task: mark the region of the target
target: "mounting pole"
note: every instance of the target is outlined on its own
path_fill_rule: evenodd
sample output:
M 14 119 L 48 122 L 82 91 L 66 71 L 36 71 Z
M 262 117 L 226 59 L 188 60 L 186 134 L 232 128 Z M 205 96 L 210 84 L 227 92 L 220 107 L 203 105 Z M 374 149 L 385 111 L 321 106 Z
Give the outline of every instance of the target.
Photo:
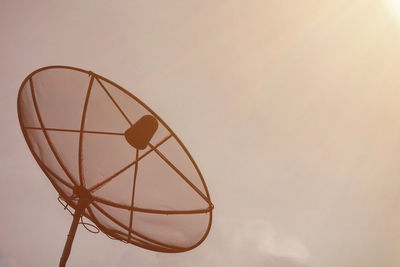
M 76 207 L 72 222 L 67 238 L 62 255 L 60 259 L 59 267 L 65 267 L 65 266 L 70 254 L 72 245 L 80 219 L 84 211 L 90 203 L 91 201 L 91 197 L 89 191 L 82 187 L 75 187 L 74 190 L 74 194 L 78 196 L 79 198 L 78 203 Z

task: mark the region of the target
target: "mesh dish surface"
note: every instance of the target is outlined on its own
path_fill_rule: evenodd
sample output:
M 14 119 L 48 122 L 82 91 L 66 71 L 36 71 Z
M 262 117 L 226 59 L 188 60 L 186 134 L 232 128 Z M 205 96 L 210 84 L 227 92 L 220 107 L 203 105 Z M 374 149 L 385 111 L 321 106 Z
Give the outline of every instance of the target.
M 211 226 L 213 205 L 206 185 L 199 169 L 188 151 L 176 135 L 160 117 L 135 96 L 115 83 L 90 71 L 66 66 L 51 66 L 36 70 L 25 79 L 20 88 L 18 99 L 18 116 L 25 139 L 36 161 L 60 195 L 71 207 L 76 208 L 77 202 L 73 195 L 74 188 L 81 186 L 90 191 L 92 201 L 82 214 L 94 223 L 102 232 L 118 240 L 136 245 L 143 248 L 161 252 L 183 252 L 198 246 L 207 236 Z M 124 133 L 143 117 L 151 115 L 159 125 L 145 148 L 138 149 L 129 144 Z

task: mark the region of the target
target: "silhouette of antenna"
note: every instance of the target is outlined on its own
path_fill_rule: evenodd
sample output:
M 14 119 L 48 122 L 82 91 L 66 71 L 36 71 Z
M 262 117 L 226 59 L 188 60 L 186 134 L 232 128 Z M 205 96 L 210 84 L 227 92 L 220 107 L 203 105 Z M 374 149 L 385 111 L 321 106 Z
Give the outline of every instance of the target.
M 188 251 L 194 248 L 204 241 L 211 227 L 213 206 L 206 184 L 198 167 L 186 148 L 176 135 L 160 117 L 139 99 L 115 83 L 90 71 L 68 66 L 49 66 L 37 70 L 26 77 L 20 88 L 18 98 L 18 115 L 22 131 L 29 148 L 40 167 L 59 194 L 59 200 L 66 209 L 72 208 L 73 219 L 59 265 L 65 267 L 79 222 L 92 232 L 87 226 L 92 226 L 112 238 L 147 249 L 160 252 L 173 253 Z M 89 219 L 93 224 L 83 222 L 83 217 Z

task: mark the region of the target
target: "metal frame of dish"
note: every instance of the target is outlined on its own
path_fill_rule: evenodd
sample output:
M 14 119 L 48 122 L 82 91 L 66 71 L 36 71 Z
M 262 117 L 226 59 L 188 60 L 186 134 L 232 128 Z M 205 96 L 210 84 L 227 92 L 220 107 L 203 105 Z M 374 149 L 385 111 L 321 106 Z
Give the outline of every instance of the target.
M 109 237 L 147 249 L 159 252 L 170 253 L 184 252 L 193 249 L 202 243 L 206 238 L 210 230 L 212 222 L 212 211 L 214 207 L 211 201 L 207 186 L 201 173 L 197 165 L 187 149 L 177 136 L 161 118 L 151 109 L 139 99 L 128 91 L 109 79 L 89 71 L 75 67 L 57 65 L 53 66 L 49 66 L 38 69 L 27 76 L 22 83 L 19 90 L 17 103 L 18 115 L 22 132 L 32 154 L 42 170 L 49 179 L 63 200 L 75 210 L 74 217 L 66 242 L 59 266 L 64 266 L 68 258 L 80 217 L 84 216 L 94 223 L 99 229 Z M 138 149 L 136 152 L 136 160 L 106 179 L 95 185 L 90 188 L 86 188 L 82 168 L 82 133 L 120 135 L 125 135 L 123 133 L 92 131 L 84 131 L 84 127 L 88 102 L 92 85 L 95 79 L 103 88 L 112 101 L 130 125 L 133 125 L 116 101 L 115 101 L 101 82 L 102 80 L 111 84 L 140 104 L 160 122 L 169 131 L 170 135 L 165 137 L 162 141 L 155 145 L 149 144 L 150 148 L 146 153 L 138 158 Z M 138 161 L 153 151 L 159 155 L 172 169 L 207 202 L 209 206 L 205 209 L 187 210 L 157 210 L 134 207 L 133 198 L 130 206 L 118 204 L 92 195 L 89 193 L 115 178 L 119 174 L 135 164 L 134 185 L 135 185 Z M 42 120 L 39 108 L 37 104 L 32 78 L 37 73 L 49 69 L 66 69 L 78 71 L 86 74 L 91 77 L 89 83 L 83 111 L 80 129 L 70 129 L 46 128 Z M 200 241 L 189 247 L 180 247 L 162 243 L 137 232 L 132 229 L 132 217 L 133 211 L 156 214 L 174 215 L 175 214 L 190 214 L 209 213 L 209 222 L 206 230 Z M 49 137 L 46 131 L 54 131 L 75 132 L 80 134 L 79 139 L 79 184 L 73 179 L 68 169 L 64 166 Z M 159 146 L 171 137 L 175 138 L 186 154 L 195 168 L 200 178 L 206 193 L 206 196 L 168 160 L 157 148 Z M 38 130 L 42 131 L 51 150 L 58 163 L 69 178 L 71 183 L 65 181 L 48 168 L 35 152 L 28 136 L 27 130 Z M 20 102 L 21 93 L 27 81 L 29 83 L 36 115 L 41 127 L 25 127 L 23 124 Z M 131 211 L 129 230 L 115 218 L 102 209 L 96 202 Z M 92 210 L 92 206 L 113 222 L 129 232 L 128 236 L 124 233 L 109 228 L 101 224 L 96 218 Z M 55 179 L 75 192 L 73 196 L 69 196 L 56 184 Z M 140 238 L 131 237 L 131 233 Z M 131 194 L 134 194 L 134 187 Z

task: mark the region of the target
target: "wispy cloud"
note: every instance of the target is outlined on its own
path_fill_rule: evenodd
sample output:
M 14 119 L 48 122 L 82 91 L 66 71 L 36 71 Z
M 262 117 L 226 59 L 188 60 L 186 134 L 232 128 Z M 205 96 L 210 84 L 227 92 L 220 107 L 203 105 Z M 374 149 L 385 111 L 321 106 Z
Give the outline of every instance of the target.
M 254 254 L 258 254 L 261 258 L 265 257 L 266 258 L 275 257 L 284 259 L 285 258 L 301 263 L 305 263 L 309 256 L 309 252 L 306 248 L 296 237 L 281 235 L 273 228 L 271 224 L 264 220 L 247 220 L 238 230 L 233 236 L 234 245 L 236 250 L 240 251 L 246 248 L 252 248 Z

